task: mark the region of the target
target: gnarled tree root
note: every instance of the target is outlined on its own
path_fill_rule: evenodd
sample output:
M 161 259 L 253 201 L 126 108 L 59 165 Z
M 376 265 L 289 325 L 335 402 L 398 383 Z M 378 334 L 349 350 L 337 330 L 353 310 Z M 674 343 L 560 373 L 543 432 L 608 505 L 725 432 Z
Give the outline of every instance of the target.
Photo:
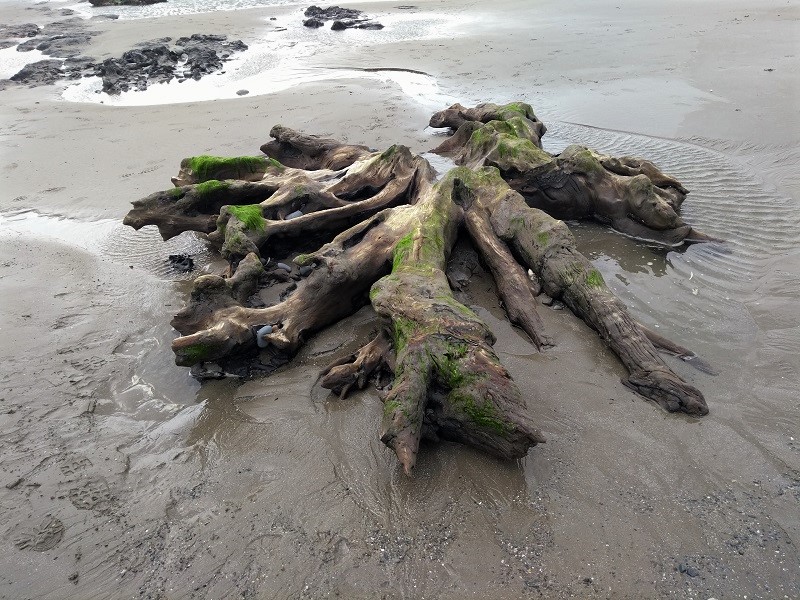
M 523 456 L 531 446 L 544 441 L 517 386 L 492 349 L 495 339 L 483 320 L 454 297 L 444 270 L 459 231 L 465 230 L 494 278 L 506 312 L 540 350 L 553 344 L 535 308 L 539 289 L 563 302 L 601 336 L 630 372 L 622 383 L 668 410 L 703 416 L 708 410 L 702 394 L 669 369 L 653 344 L 681 356 L 695 355 L 640 326 L 608 289 L 598 271 L 578 251 L 565 223 L 530 205 L 537 194 L 584 206 L 590 198 L 595 208 L 614 196 L 629 207 L 654 200 L 663 230 L 675 233 L 677 210 L 686 192 L 679 183 L 641 159 L 613 159 L 576 146 L 555 157 L 541 150 L 539 140 L 545 130 L 528 105 L 451 107 L 431 121 L 458 129 L 444 145 L 464 166 L 451 171 L 437 183 L 429 163 L 400 145 L 380 153 L 276 126 L 271 133 L 275 140 L 261 147 L 269 156 L 234 160 L 205 157 L 184 160 L 173 191 L 161 192 L 135 203 L 125 222 L 135 227 L 156 223 L 165 238 L 185 230 L 202 231 L 230 262 L 229 276 L 203 275 L 196 280 L 188 304 L 171 322 L 180 335 L 173 343 L 177 364 L 188 366 L 217 361 L 248 360 L 263 366 L 266 357 L 289 359 L 312 333 L 351 314 L 370 301 L 383 323 L 377 336 L 356 353 L 335 362 L 319 375 L 321 384 L 343 397 L 380 372 L 393 380 L 383 397 L 382 441 L 393 449 L 407 474 L 412 472 L 422 438 L 460 441 L 506 459 Z M 283 245 L 304 246 L 325 241 L 317 250 L 295 256 L 294 263 L 306 270 L 295 289 L 272 307 L 249 303 L 252 296 L 263 284 L 265 256 Z
M 458 180 L 456 201 L 464 205 L 468 213 L 475 212 L 490 222 L 497 237 L 509 244 L 520 260 L 537 274 L 545 293 L 554 298 L 559 298 L 579 317 L 598 332 L 607 345 L 615 352 L 631 374 L 624 383 L 642 395 L 657 402 L 668 411 L 681 411 L 694 415 L 707 415 L 708 409 L 702 394 L 695 388 L 685 382 L 666 365 L 645 333 L 631 317 L 624 306 L 609 290 L 600 274 L 576 248 L 573 236 L 563 221 L 554 219 L 541 210 L 528 207 L 521 195 L 510 189 L 496 168 L 484 168 L 477 171 L 461 168 L 450 172 Z
M 480 105 L 472 110 L 456 105 L 433 116 L 430 126 L 455 128 L 454 134 L 432 151 L 450 157 L 458 164 L 474 168 L 485 166 L 496 167 L 511 187 L 522 194 L 529 206 L 541 209 L 557 219 L 595 219 L 630 237 L 670 247 L 679 246 L 686 242 L 707 241 L 712 239 L 684 222 L 679 213 L 680 207 L 688 192 L 676 179 L 663 173 L 651 162 L 635 157 L 611 157 L 577 145 L 571 145 L 558 155 L 551 155 L 541 149 L 541 138 L 544 132 L 540 122 L 526 110 L 511 110 L 517 103 L 503 107 Z

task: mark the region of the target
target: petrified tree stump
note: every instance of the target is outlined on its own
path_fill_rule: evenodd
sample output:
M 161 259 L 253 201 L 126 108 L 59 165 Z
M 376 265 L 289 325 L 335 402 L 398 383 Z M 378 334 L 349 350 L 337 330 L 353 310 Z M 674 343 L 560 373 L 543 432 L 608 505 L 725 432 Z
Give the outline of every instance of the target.
M 394 451 L 406 473 L 411 474 L 422 438 L 462 442 L 504 458 L 520 457 L 544 439 L 532 422 L 524 398 L 492 348 L 495 336 L 473 311 L 456 300 L 444 271 L 458 232 L 466 231 L 493 276 L 508 316 L 542 350 L 553 345 L 536 310 L 539 291 L 559 299 L 601 336 L 630 372 L 623 384 L 669 410 L 700 416 L 708 410 L 702 394 L 675 374 L 659 355 L 653 342 L 673 353 L 692 358 L 688 350 L 641 327 L 608 289 L 598 271 L 577 251 L 570 231 L 560 218 L 595 217 L 630 235 L 671 245 L 703 239 L 677 214 L 687 192 L 680 183 L 643 159 L 609 157 L 575 145 L 555 157 L 540 149 L 546 129 L 526 103 L 503 105 L 486 104 L 470 109 L 455 105 L 431 118 L 431 125 L 455 130 L 436 151 L 453 157 L 459 166 L 437 182 L 431 165 L 402 145 L 379 152 L 275 126 L 261 156 L 226 159 L 206 156 L 184 159 L 173 189 L 137 201 L 124 221 L 135 228 L 156 224 L 165 239 L 187 230 L 203 233 L 231 265 L 225 275 L 203 275 L 196 280 L 187 305 L 171 322 L 180 335 L 173 343 L 177 364 L 185 366 L 214 363 L 266 371 L 272 359 L 288 360 L 311 334 L 371 303 L 383 323 L 376 337 L 359 351 L 332 364 L 319 377 L 323 386 L 345 396 L 353 388 L 362 388 L 379 373 L 392 379 L 382 396 L 384 406 L 381 440 Z M 264 307 L 253 295 L 271 279 L 263 266 L 273 257 L 294 256 L 295 269 L 282 264 L 296 281 L 279 302 Z

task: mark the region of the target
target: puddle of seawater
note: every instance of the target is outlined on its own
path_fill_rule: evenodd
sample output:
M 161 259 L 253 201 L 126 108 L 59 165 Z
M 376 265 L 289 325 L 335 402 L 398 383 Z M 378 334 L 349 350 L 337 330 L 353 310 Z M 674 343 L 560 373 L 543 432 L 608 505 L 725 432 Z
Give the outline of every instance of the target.
M 64 244 L 94 253 L 100 250 L 102 240 L 107 237 L 116 226 L 118 222 L 111 219 L 106 219 L 88 222 L 75 220 L 60 216 L 46 215 L 33 211 L 23 211 L 25 212 L 0 214 L 0 238 L 12 236 L 32 236 L 40 238 L 48 238 Z
M 429 162 L 436 172 L 437 176 L 437 180 L 441 180 L 446 173 L 457 166 L 451 158 L 438 155 L 431 152 L 426 152 L 419 155 Z
M 0 239 L 16 237 L 29 237 L 53 241 L 119 262 L 125 265 L 142 267 L 166 280 L 192 279 L 201 273 L 204 266 L 213 259 L 205 243 L 192 232 L 188 232 L 164 242 L 153 225 L 136 231 L 114 219 L 104 219 L 93 221 L 83 221 L 29 210 L 15 213 L 0 213 Z M 167 260 L 170 254 L 189 254 L 195 260 L 195 270 L 190 273 L 182 273 L 173 269 Z

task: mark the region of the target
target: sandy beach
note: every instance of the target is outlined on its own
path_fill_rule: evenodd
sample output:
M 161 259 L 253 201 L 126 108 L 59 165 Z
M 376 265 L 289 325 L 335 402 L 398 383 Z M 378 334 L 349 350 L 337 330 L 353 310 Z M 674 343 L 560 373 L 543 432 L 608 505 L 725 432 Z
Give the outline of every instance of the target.
M 390 2 L 348 3 L 386 25 L 381 31 L 305 29 L 302 5 L 256 2 L 249 8 L 201 12 L 185 1 L 152 16 L 61 2 L 0 1 L 0 24 L 45 23 L 67 18 L 61 11 L 118 13 L 119 20 L 89 19 L 85 25 L 96 33 L 83 53 L 97 60 L 119 55 L 142 40 L 221 32 L 250 46 L 219 74 L 111 98 L 95 92 L 97 82 L 0 89 L 0 508 L 0 598 L 147 598 L 550 599 L 570 598 L 791 599 L 800 597 L 800 380 L 800 174 L 800 8 L 787 0 L 461 2 L 422 0 L 410 7 Z M 711 377 L 672 357 L 669 366 L 704 392 L 711 413 L 699 420 L 668 413 L 622 386 L 623 366 L 590 329 L 566 310 L 539 311 L 557 346 L 541 354 L 506 319 L 489 274 L 479 269 L 466 291 L 469 303 L 499 338 L 495 348 L 526 397 L 532 416 L 548 439 L 522 460 L 506 463 L 449 442 L 425 446 L 411 480 L 377 437 L 382 404 L 371 387 L 341 402 L 314 383 L 320 368 L 366 342 L 377 318 L 369 307 L 312 338 L 291 364 L 264 380 L 198 382 L 174 362 L 170 318 L 184 303 L 192 276 L 172 271 L 167 255 L 190 252 L 202 272 L 219 268 L 202 241 L 187 233 L 164 243 L 153 226 L 137 232 L 121 224 L 132 201 L 169 186 L 182 158 L 199 154 L 256 155 L 275 123 L 380 149 L 398 142 L 421 154 L 440 143 L 442 133 L 426 127 L 430 115 L 450 103 L 528 101 L 548 128 L 543 147 L 555 153 L 571 143 L 650 159 L 691 189 L 682 215 L 701 230 L 726 240 L 667 252 L 620 236 L 597 223 L 574 224 L 579 246 L 638 320 L 696 351 L 720 372 Z

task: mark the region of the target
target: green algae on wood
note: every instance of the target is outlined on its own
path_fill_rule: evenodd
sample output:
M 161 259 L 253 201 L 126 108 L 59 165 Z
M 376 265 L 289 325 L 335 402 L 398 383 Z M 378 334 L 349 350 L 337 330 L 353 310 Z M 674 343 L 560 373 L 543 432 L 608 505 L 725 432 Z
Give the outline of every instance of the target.
M 227 211 L 238 219 L 244 224 L 246 229 L 258 231 L 265 231 L 266 220 L 263 218 L 261 206 L 258 204 L 250 205 L 232 205 L 227 207 Z
M 184 160 L 184 165 L 192 170 L 199 183 L 212 179 L 219 179 L 222 175 L 226 175 L 223 179 L 243 179 L 252 174 L 265 172 L 269 165 L 283 170 L 283 165 L 271 158 L 255 156 L 223 157 L 206 155 L 194 156 Z

